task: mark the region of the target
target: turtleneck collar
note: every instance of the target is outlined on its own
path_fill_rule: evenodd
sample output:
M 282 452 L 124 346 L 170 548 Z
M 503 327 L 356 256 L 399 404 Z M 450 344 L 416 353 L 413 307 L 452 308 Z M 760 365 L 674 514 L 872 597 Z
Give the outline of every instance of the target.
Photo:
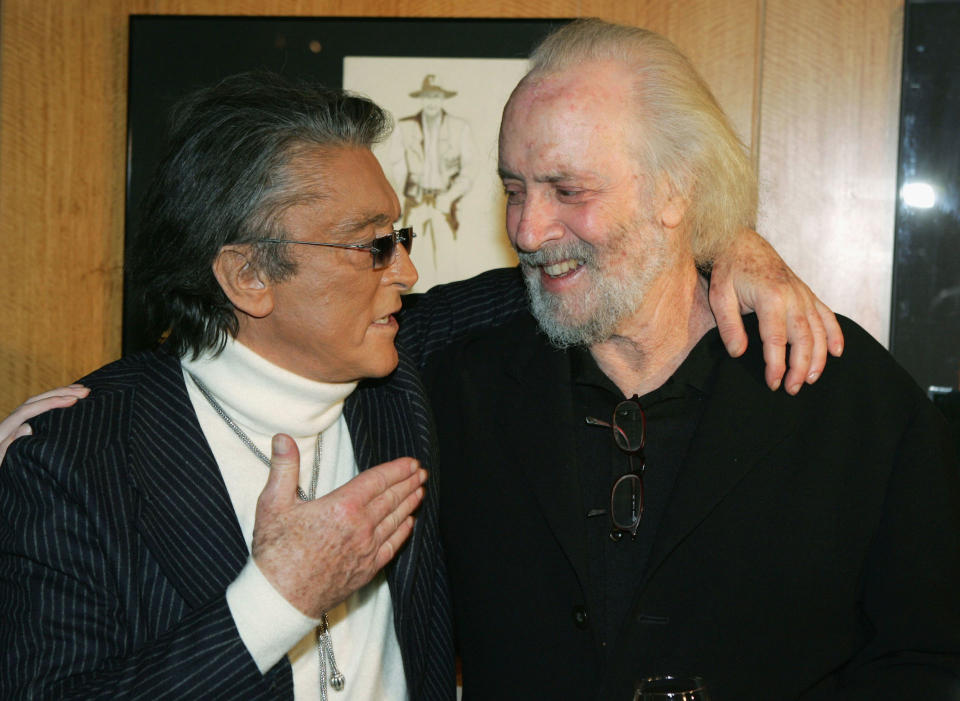
M 217 356 L 207 353 L 195 360 L 182 359 L 182 367 L 200 379 L 226 411 L 237 423 L 263 434 L 287 433 L 296 439 L 314 435 L 330 427 L 341 415 L 343 402 L 357 386 L 356 382 L 331 384 L 311 380 L 274 365 L 235 339 L 229 338 L 223 351 Z

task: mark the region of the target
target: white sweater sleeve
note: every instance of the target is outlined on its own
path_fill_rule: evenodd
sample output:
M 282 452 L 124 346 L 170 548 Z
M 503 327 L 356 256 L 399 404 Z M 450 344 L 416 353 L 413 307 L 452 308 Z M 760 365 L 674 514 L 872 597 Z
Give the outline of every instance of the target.
M 250 556 L 246 564 L 238 576 L 227 588 L 226 600 L 241 638 L 261 672 L 265 673 L 284 657 L 295 644 L 320 623 L 320 619 L 314 619 L 302 613 L 285 599 L 272 585 Z

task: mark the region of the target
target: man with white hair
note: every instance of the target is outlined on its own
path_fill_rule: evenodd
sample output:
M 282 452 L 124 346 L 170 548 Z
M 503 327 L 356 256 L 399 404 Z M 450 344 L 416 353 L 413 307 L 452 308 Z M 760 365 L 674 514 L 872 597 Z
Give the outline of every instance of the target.
M 755 216 L 756 182 L 749 160 L 703 81 L 671 42 L 649 31 L 591 20 L 572 23 L 544 40 L 504 110 L 498 164 L 507 196 L 507 229 L 525 276 L 532 312 L 496 329 L 479 332 L 432 357 L 424 375 L 437 418 L 443 473 L 440 522 L 451 580 L 466 699 L 630 699 L 636 681 L 657 675 L 702 676 L 715 700 L 954 698 L 960 688 L 960 480 L 943 419 L 890 355 L 851 321 L 840 320 L 846 342 L 843 358 L 831 358 L 819 383 L 792 398 L 765 387 L 757 321 L 745 316 L 751 347 L 740 359 L 724 354 L 701 267 Z

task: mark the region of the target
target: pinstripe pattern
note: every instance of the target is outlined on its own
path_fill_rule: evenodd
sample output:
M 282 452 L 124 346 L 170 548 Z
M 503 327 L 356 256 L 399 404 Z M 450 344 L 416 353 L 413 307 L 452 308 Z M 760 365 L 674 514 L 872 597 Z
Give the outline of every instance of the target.
M 412 699 L 450 699 L 453 695 L 454 646 L 446 572 L 439 538 L 437 509 L 439 482 L 434 470 L 436 463 L 434 427 L 419 378 L 409 359 L 401 355 L 401 364 L 385 386 L 383 382 L 364 383 L 347 401 L 343 412 L 350 427 L 358 465 L 371 466 L 402 455 L 414 455 L 431 475 L 427 482 L 424 505 L 417 514 L 413 536 L 387 569 L 387 577 L 394 603 L 394 620 L 397 637 L 402 651 L 417 650 L 418 654 L 403 654 L 404 669 Z
M 292 675 L 285 659 L 262 677 L 235 630 L 225 599 L 225 589 L 242 567 L 248 554 L 229 497 L 189 400 L 176 359 L 157 352 L 120 360 L 84 379 L 92 395 L 69 410 L 51 412 L 32 421 L 35 434 L 12 445 L 0 475 L 0 645 L 4 652 L 0 676 L 0 697 L 292 699 Z M 454 696 L 452 638 L 445 574 L 438 544 L 435 486 L 429 485 L 429 498 L 419 514 L 414 539 L 388 571 L 400 644 L 412 699 L 448 700 Z M 415 455 L 429 468 L 433 465 L 431 420 L 417 376 L 407 360 L 395 379 L 362 385 L 344 407 L 359 465 L 365 467 L 399 455 Z
M 501 324 L 528 309 L 523 282 L 518 268 L 503 268 L 483 273 L 469 280 L 434 287 L 426 293 L 405 298 L 397 344 L 407 352 L 418 369 L 422 369 L 430 356 L 447 345 L 479 330 Z
M 176 358 L 157 353 L 122 359 L 83 379 L 92 395 L 70 409 L 50 412 L 31 421 L 35 434 L 11 445 L 0 478 L 0 645 L 4 652 L 0 678 L 1 697 L 277 699 L 292 697 L 292 675 L 285 659 L 261 677 L 234 628 L 223 593 L 247 560 L 246 547 L 222 478 L 192 409 Z M 398 344 L 404 349 L 398 369 L 389 379 L 364 382 L 345 404 L 344 412 L 360 469 L 403 455 L 414 455 L 432 473 L 412 537 L 386 572 L 394 604 L 395 625 L 412 700 L 445 701 L 453 698 L 453 632 L 437 514 L 439 483 L 433 421 L 417 371 L 433 352 L 475 330 L 505 321 L 526 308 L 518 271 L 500 270 L 407 299 Z

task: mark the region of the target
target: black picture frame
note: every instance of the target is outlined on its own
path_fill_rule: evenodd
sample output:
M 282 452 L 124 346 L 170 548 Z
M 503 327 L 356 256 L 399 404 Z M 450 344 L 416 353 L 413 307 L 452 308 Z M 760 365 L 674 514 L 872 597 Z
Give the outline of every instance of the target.
M 347 18 L 159 16 L 134 14 L 130 19 L 128 106 L 128 146 L 125 239 L 127 252 L 137 235 L 139 204 L 152 173 L 162 155 L 170 107 L 185 93 L 239 71 L 265 69 L 293 77 L 314 79 L 332 87 L 341 87 L 344 56 L 372 56 L 478 58 L 524 58 L 548 32 L 570 19 Z M 128 283 L 125 279 L 122 340 L 124 355 L 147 348 L 157 341 L 147 335 L 142 311 L 132 301 Z

